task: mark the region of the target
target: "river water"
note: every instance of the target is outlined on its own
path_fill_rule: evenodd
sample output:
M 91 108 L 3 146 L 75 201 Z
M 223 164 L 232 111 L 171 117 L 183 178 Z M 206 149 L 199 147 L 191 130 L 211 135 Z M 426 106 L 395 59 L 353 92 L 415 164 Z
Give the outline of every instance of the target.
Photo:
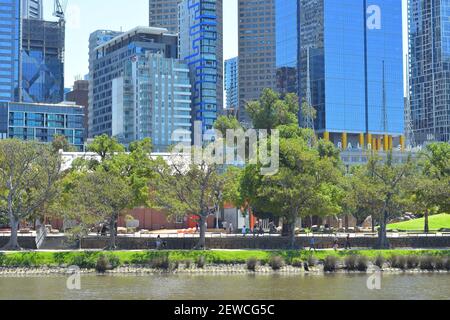
M 17 299 L 34 299 L 57 300 L 65 299 L 86 300 L 106 299 L 121 300 L 234 300 L 243 300 L 282 299 L 297 300 L 318 299 L 323 300 L 344 299 L 348 300 L 369 299 L 431 299 L 450 300 L 450 274 L 382 274 L 381 279 L 381 290 L 368 290 L 367 285 L 368 275 L 357 274 L 303 275 L 288 276 L 280 275 L 261 275 L 226 275 L 222 276 L 214 275 L 169 275 L 155 276 L 115 275 L 111 276 L 83 275 L 80 280 L 81 290 L 69 290 L 66 285 L 67 277 L 59 276 L 36 277 L 32 276 L 20 277 L 0 277 L 0 300 Z

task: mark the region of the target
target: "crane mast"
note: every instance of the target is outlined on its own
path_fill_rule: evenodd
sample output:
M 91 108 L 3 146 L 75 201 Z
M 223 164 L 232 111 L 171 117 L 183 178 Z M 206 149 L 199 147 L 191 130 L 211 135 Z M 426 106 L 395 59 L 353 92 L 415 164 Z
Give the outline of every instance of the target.
M 67 4 L 67 0 L 66 1 L 54 0 L 54 10 L 53 15 L 63 21 L 65 20 L 65 8 Z

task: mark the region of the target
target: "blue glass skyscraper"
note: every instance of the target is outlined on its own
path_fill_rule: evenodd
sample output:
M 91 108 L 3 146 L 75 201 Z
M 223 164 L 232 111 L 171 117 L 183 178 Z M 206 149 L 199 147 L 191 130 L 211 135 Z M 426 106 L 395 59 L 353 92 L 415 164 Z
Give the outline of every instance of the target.
M 402 19 L 402 1 L 374 0 L 370 2 L 366 0 L 313 0 L 287 1 L 278 0 L 277 5 L 277 46 L 277 61 L 280 66 L 291 64 L 294 68 L 296 55 L 298 59 L 299 88 L 298 92 L 301 99 L 308 100 L 317 111 L 315 126 L 316 131 L 342 147 L 370 145 L 379 149 L 391 148 L 396 144 L 403 144 L 404 124 Z M 296 20 L 298 18 L 298 53 L 295 49 L 295 36 L 287 35 L 288 32 L 295 34 Z M 287 91 L 295 91 L 294 87 Z
M 236 57 L 231 59 L 225 60 L 225 80 L 226 102 L 226 108 L 235 112 L 238 108 L 239 104 L 239 95 L 238 82 L 239 68 L 238 57 Z
M 58 103 L 64 100 L 64 63 L 65 41 L 65 26 L 64 21 L 53 22 L 34 19 L 22 19 L 22 102 L 49 103 Z
M 299 10 L 300 6 L 300 0 L 275 0 L 276 29 L 276 75 L 277 83 L 276 90 L 283 94 L 288 93 L 298 93 L 299 89 L 298 85 L 299 41 L 300 14 Z
M 0 0 L 0 101 L 12 101 L 18 98 L 19 92 L 20 76 L 20 31 L 21 23 L 20 0 Z
M 222 0 L 183 0 L 179 6 L 179 50 L 180 58 L 184 60 L 189 65 L 192 90 L 192 117 L 193 121 L 201 121 L 203 133 L 213 128 L 214 123 L 223 108 L 223 69 L 222 36 Z
M 420 144 L 429 141 L 450 141 L 450 19 L 450 0 L 409 0 L 409 15 L 410 83 L 410 99 L 411 121 L 415 141 Z

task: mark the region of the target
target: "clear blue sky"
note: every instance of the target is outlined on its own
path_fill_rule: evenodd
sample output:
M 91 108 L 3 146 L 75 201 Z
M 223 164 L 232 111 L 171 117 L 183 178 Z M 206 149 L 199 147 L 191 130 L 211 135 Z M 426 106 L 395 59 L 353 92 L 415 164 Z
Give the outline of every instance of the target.
M 71 87 L 76 76 L 79 75 L 83 76 L 88 73 L 88 40 L 90 33 L 98 29 L 127 30 L 139 25 L 148 26 L 148 0 L 68 0 L 67 10 L 66 49 L 65 82 L 65 87 Z M 237 16 L 237 0 L 224 0 L 224 58 L 226 59 L 237 56 L 238 52 L 237 39 L 238 41 L 237 30 L 238 19 Z M 44 0 L 45 19 L 52 20 L 53 0 Z M 405 9 L 407 0 L 392 0 L 395 1 L 402 1 Z M 405 49 L 406 51 L 407 42 L 405 42 Z M 404 19 L 406 19 L 406 10 L 405 13 Z

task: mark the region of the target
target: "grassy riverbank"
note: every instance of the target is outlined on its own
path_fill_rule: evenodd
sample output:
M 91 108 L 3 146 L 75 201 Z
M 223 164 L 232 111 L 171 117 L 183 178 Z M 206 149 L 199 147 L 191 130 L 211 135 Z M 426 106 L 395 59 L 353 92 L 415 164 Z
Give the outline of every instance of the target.
M 280 257 L 288 264 L 294 263 L 300 261 L 308 261 L 311 257 L 318 261 L 323 261 L 330 257 L 335 257 L 340 260 L 343 260 L 350 256 L 355 255 L 366 257 L 371 260 L 381 257 L 388 259 L 394 256 L 405 257 L 415 256 L 418 257 L 428 256 L 441 257 L 448 259 L 450 256 L 450 250 L 392 250 L 380 251 L 376 250 L 346 251 L 319 251 L 315 252 L 301 251 L 249 251 L 138 251 L 94 252 L 38 252 L 0 253 L 0 267 L 52 267 L 76 265 L 82 268 L 95 268 L 100 257 L 106 257 L 113 268 L 129 265 L 147 265 L 153 261 L 160 259 L 165 259 L 172 263 L 191 261 L 194 263 L 200 259 L 207 264 L 243 264 L 247 263 L 249 259 L 254 259 L 259 261 L 264 264 L 269 262 L 273 257 Z
M 425 218 L 420 218 L 412 220 L 388 225 L 388 230 L 411 231 L 423 231 L 425 223 Z M 450 229 L 450 214 L 441 214 L 439 215 L 434 215 L 429 217 L 429 225 L 430 231 L 437 231 L 441 229 Z

